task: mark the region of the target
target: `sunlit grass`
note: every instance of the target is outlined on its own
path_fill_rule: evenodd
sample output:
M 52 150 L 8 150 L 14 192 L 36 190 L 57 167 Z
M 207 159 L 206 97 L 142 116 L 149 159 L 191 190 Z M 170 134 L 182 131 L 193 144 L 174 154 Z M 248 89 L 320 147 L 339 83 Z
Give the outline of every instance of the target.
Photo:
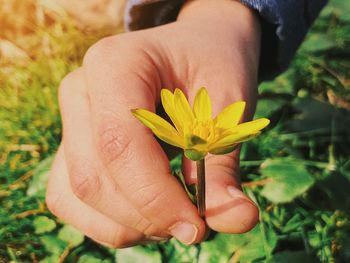
M 349 220 L 350 202 L 348 193 L 350 186 L 349 96 L 350 92 L 350 4 L 344 1 L 333 0 L 316 24 L 288 71 L 273 82 L 263 83 L 260 87 L 260 99 L 257 109 L 257 117 L 265 116 L 272 120 L 271 127 L 256 140 L 245 145 L 242 150 L 242 178 L 245 191 L 259 206 L 261 213 L 261 223 L 251 232 L 245 235 L 211 235 L 211 240 L 199 246 L 185 247 L 174 241 L 169 243 L 135 248 L 117 252 L 118 263 L 127 259 L 136 261 L 148 257 L 153 262 L 208 262 L 238 262 L 257 261 L 284 262 L 288 259 L 303 263 L 311 258 L 325 262 L 336 261 L 345 262 L 350 260 L 350 225 Z M 56 220 L 47 210 L 44 204 L 44 192 L 46 173 L 52 156 L 57 149 L 61 134 L 60 118 L 57 103 L 57 89 L 62 78 L 80 65 L 84 54 L 88 47 L 103 36 L 110 34 L 111 30 L 95 31 L 78 27 L 73 20 L 61 13 L 55 13 L 37 5 L 35 1 L 0 1 L 0 91 L 0 262 L 35 262 L 44 259 L 48 262 L 58 262 L 59 258 L 71 262 L 104 259 L 108 262 L 114 262 L 114 251 L 102 247 L 87 239 L 82 240 L 80 235 Z M 66 232 L 75 234 L 74 246 L 69 246 L 66 240 Z M 173 162 L 175 169 L 179 167 L 179 162 Z

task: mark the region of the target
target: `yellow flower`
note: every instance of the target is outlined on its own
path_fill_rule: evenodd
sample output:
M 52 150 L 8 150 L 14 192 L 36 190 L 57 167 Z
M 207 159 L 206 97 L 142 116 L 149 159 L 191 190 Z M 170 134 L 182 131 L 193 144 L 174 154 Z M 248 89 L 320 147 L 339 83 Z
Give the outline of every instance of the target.
M 132 110 L 133 115 L 145 125 L 152 130 L 157 137 L 171 145 L 184 149 L 186 157 L 195 161 L 204 158 L 206 154 L 225 154 L 233 151 L 238 144 L 255 137 L 260 134 L 260 130 L 269 125 L 269 119 L 263 118 L 240 124 L 239 123 L 245 107 L 245 101 L 236 102 L 226 107 L 226 108 L 212 120 L 212 110 L 210 98 L 206 89 L 202 88 L 196 93 L 192 109 L 183 93 L 180 89 L 175 89 L 174 93 L 166 89 L 161 89 L 161 100 L 164 108 L 174 125 L 174 127 L 168 122 L 154 113 L 144 109 L 136 109 Z

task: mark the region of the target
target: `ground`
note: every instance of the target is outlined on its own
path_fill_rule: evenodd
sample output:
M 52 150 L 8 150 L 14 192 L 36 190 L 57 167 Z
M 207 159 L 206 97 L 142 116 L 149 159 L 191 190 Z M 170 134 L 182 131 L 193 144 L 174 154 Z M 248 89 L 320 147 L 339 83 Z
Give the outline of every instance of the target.
M 45 184 L 51 161 L 60 141 L 61 128 L 57 102 L 57 88 L 64 75 L 78 67 L 87 48 L 100 38 L 121 30 L 113 28 L 95 30 L 67 16 L 30 1 L 1 1 L 0 12 L 0 107 L 0 262 L 214 262 L 350 262 L 350 197 L 348 193 L 350 188 L 350 113 L 350 1 L 334 0 L 325 8 L 313 27 L 288 70 L 274 81 L 262 83 L 259 88 L 260 94 L 256 117 L 269 117 L 273 122 L 259 138 L 244 145 L 241 158 L 241 171 L 244 190 L 259 207 L 261 214 L 260 223 L 249 233 L 241 235 L 228 235 L 212 233 L 208 241 L 196 246 L 186 247 L 175 241 L 115 251 L 96 244 L 71 227 L 57 220 L 47 209 L 44 202 Z M 174 170 L 179 168 L 179 158 L 171 162 Z

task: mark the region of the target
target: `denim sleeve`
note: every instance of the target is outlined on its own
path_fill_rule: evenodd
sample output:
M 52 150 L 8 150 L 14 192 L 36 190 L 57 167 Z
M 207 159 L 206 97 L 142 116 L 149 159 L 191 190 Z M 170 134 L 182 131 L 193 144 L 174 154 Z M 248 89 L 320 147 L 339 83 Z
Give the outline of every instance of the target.
M 259 78 L 262 80 L 272 78 L 286 69 L 305 36 L 310 26 L 317 16 L 324 5 L 326 4 L 327 0 L 239 0 L 244 4 L 258 12 L 261 19 L 262 32 L 261 55 L 259 71 Z M 125 14 L 125 25 L 127 30 L 136 30 L 164 24 L 175 21 L 178 13 L 185 0 L 129 0 L 126 7 Z

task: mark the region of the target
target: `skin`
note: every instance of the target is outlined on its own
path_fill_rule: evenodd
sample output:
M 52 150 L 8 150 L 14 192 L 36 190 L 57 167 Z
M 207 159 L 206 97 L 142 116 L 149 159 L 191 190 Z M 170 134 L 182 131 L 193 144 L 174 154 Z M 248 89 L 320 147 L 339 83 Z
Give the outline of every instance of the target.
M 171 174 L 166 153 L 150 131 L 131 115 L 130 109 L 141 108 L 155 111 L 159 103 L 160 90 L 165 87 L 170 89 L 181 88 L 192 102 L 198 88 L 205 86 L 212 100 L 214 116 L 226 106 L 238 100 L 244 100 L 248 104 L 243 120 L 252 118 L 256 102 L 257 73 L 260 48 L 260 29 L 258 19 L 252 11 L 240 3 L 232 0 L 199 0 L 187 2 L 181 10 L 176 22 L 146 30 L 122 34 L 102 39 L 89 49 L 80 68 L 66 76 L 60 85 L 59 98 L 63 124 L 63 138 L 50 174 L 47 193 L 47 204 L 52 213 L 98 242 L 113 247 L 118 248 L 174 237 L 186 244 L 202 242 L 208 228 L 224 233 L 243 233 L 253 228 L 258 219 L 258 208 L 241 192 L 239 180 L 239 151 L 220 156 L 206 156 L 207 199 L 206 220 L 202 220 L 181 186 Z M 183 170 L 187 183 L 194 183 L 196 170 L 193 162 L 184 160 Z

